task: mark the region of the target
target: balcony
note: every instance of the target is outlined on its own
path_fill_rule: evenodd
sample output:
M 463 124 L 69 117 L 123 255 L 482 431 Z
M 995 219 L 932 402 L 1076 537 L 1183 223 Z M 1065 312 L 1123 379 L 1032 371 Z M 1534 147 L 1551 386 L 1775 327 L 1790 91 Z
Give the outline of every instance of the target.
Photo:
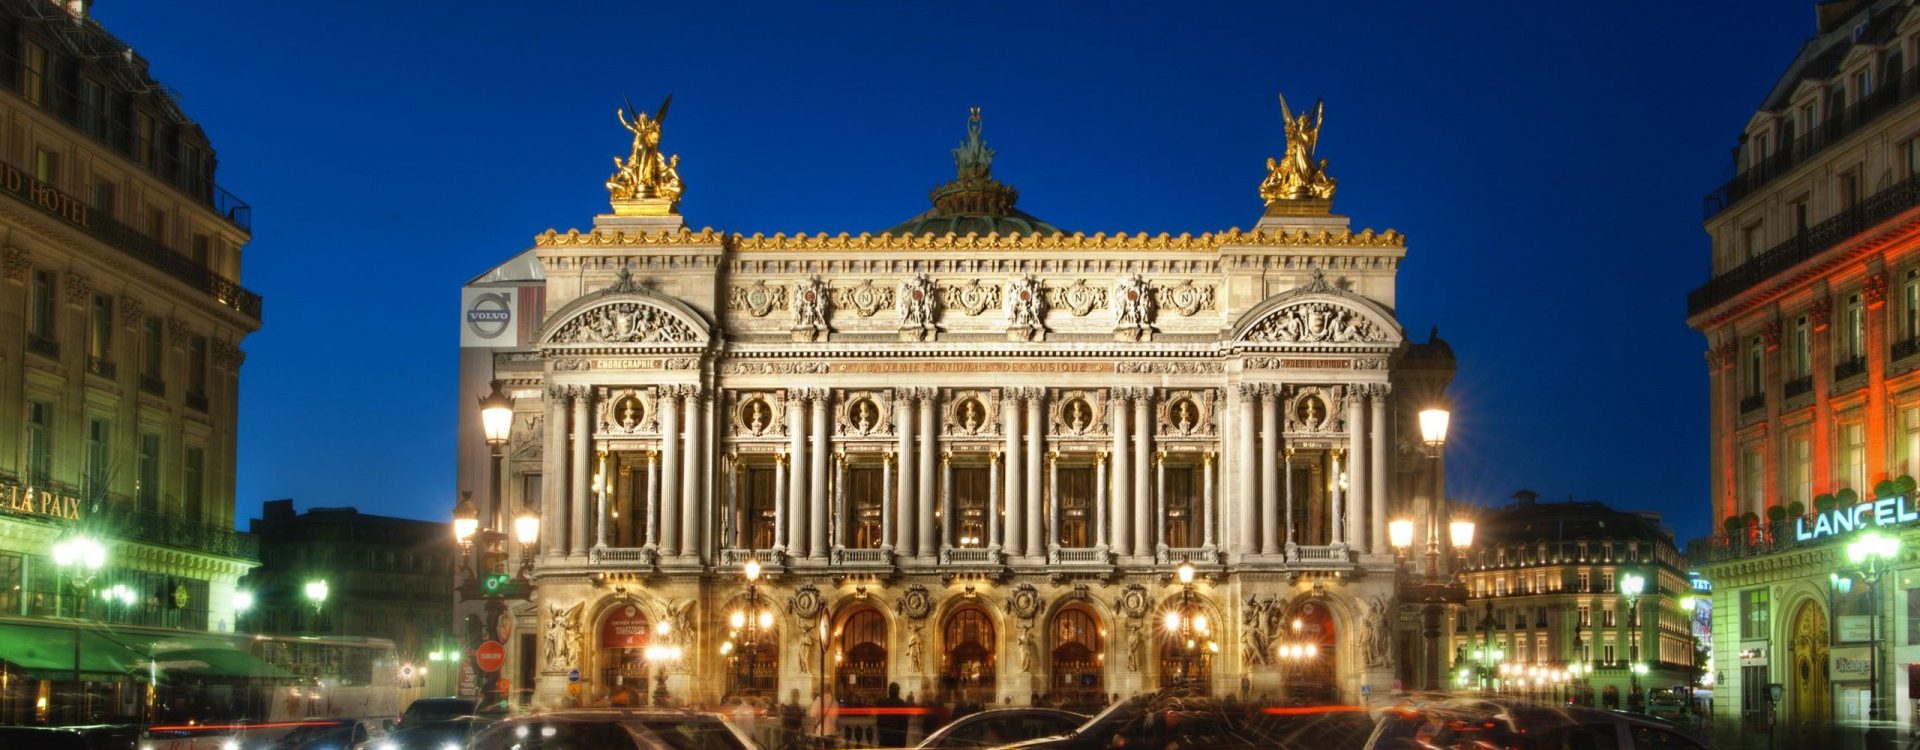
M 1856 356 L 1837 363 L 1834 368 L 1834 379 L 1836 383 L 1843 382 L 1851 378 L 1864 374 L 1866 370 L 1866 359 L 1861 356 Z
M 1891 361 L 1898 362 L 1920 353 L 1920 335 L 1894 343 L 1890 348 Z
M 26 340 L 26 351 L 51 359 L 58 360 L 60 351 L 59 342 L 51 338 L 29 333 Z
M 1783 384 L 1783 400 L 1789 400 L 1810 393 L 1813 387 L 1813 380 L 1810 374 L 1790 380 Z
M 1705 219 L 1711 219 L 1817 155 L 1907 102 L 1920 97 L 1920 77 L 1911 70 L 1883 82 L 1881 87 L 1835 116 L 1830 114 L 1827 120 L 1737 174 L 1727 182 L 1705 197 L 1703 204 Z
M 152 268 L 212 297 L 216 301 L 256 321 L 260 320 L 262 302 L 260 296 L 131 227 L 94 210 L 87 204 L 31 177 L 29 172 L 9 163 L 0 162 L 0 191 L 31 210 L 37 211 L 121 251 Z
M 185 403 L 187 407 L 203 413 L 208 413 L 208 398 L 205 393 L 188 391 L 185 395 Z
M 976 547 L 943 547 L 940 552 L 940 561 L 942 565 L 981 565 L 996 566 L 1001 564 L 1000 553 L 996 549 Z
M 152 395 L 161 397 L 165 397 L 165 382 L 159 376 L 143 373 L 139 378 L 139 388 L 143 391 Z
M 97 505 L 82 500 L 83 494 L 78 488 L 58 483 L 42 481 L 32 485 L 34 501 L 25 499 L 28 487 L 13 478 L 0 477 L 1 514 L 69 524 L 76 516 L 106 538 L 135 541 L 166 547 L 247 560 L 259 560 L 258 538 L 235 530 L 231 526 L 184 517 L 177 513 L 162 513 L 137 507 L 133 498 L 110 495 Z M 47 508 L 73 508 L 67 512 L 46 512 Z
M 832 549 L 830 556 L 832 565 L 869 569 L 891 569 L 894 563 L 892 550 L 879 548 L 847 548 L 837 547 Z
M 114 362 L 99 357 L 89 356 L 87 360 L 87 372 L 111 380 L 117 376 L 117 368 Z
M 1764 393 L 1756 393 L 1742 398 L 1739 403 L 1739 412 L 1744 415 L 1764 409 L 1766 404 L 1766 398 Z
M 626 548 L 596 547 L 589 550 L 588 564 L 595 566 L 613 566 L 650 568 L 657 564 L 656 550 L 652 548 Z
M 1759 254 L 1742 264 L 1714 278 L 1688 294 L 1688 315 L 1697 315 L 1817 255 L 1822 252 L 1920 204 L 1920 173 L 1868 197 L 1854 206 Z

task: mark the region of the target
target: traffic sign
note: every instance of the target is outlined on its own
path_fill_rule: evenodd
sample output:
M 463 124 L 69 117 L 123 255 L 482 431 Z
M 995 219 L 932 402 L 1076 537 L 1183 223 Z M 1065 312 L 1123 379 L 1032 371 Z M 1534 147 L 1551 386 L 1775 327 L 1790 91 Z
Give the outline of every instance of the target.
M 579 669 L 575 668 L 568 671 L 567 678 L 570 683 L 576 683 L 580 681 L 581 675 Z
M 497 672 L 504 666 L 505 656 L 504 647 L 497 641 L 490 640 L 481 644 L 475 651 L 475 663 L 482 672 Z

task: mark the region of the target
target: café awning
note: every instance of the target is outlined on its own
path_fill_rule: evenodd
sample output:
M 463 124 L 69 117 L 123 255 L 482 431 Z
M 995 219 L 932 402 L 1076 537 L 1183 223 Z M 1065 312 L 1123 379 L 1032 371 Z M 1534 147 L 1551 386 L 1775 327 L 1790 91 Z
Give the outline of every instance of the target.
M 135 674 L 144 665 L 145 655 L 109 636 L 82 624 L 0 622 L 0 660 L 36 679 L 73 680 L 76 673 L 83 679 L 123 679 Z

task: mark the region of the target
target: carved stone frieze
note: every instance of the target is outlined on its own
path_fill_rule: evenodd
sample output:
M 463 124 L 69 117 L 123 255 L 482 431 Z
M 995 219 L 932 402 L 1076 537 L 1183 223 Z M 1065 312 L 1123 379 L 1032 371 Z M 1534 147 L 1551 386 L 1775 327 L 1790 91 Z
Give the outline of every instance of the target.
M 1346 305 L 1327 301 L 1304 301 L 1274 310 L 1246 332 L 1247 341 L 1289 343 L 1363 343 L 1386 341 L 1388 334 L 1357 309 Z
M 924 619 L 932 612 L 933 606 L 932 596 L 924 585 L 914 584 L 907 587 L 896 603 L 896 608 L 899 614 L 914 620 Z
M 1862 291 L 1866 306 L 1870 309 L 1877 309 L 1885 304 L 1887 298 L 1888 284 L 1885 274 L 1881 272 L 1872 272 L 1866 276 L 1863 284 Z
M 762 437 L 783 436 L 787 435 L 787 422 L 780 417 L 785 413 L 786 395 L 783 391 L 733 391 L 728 428 L 733 437 Z
M 1023 620 L 1029 620 L 1035 617 L 1044 607 L 1044 601 L 1037 590 L 1032 584 L 1023 583 L 1016 585 L 1008 599 L 1008 608 L 1010 613 Z
M 849 309 L 861 317 L 871 317 L 880 311 L 894 305 L 894 289 L 878 285 L 871 280 L 865 280 L 854 286 L 833 289 L 833 303 L 836 308 Z
M 1174 310 L 1184 317 L 1190 317 L 1202 311 L 1211 310 L 1216 308 L 1215 297 L 1216 291 L 1214 286 L 1198 284 L 1191 278 L 1177 284 L 1159 287 L 1155 290 L 1159 306 L 1165 308 Z
M 1209 436 L 1215 433 L 1217 389 L 1211 388 L 1195 389 L 1173 389 L 1166 392 L 1156 405 L 1156 434 L 1174 436 Z
M 542 447 L 544 443 L 544 415 L 540 413 L 515 414 L 514 426 L 510 434 L 510 445 L 508 455 L 517 460 L 538 460 L 542 455 Z
M 1123 359 L 1115 362 L 1115 372 L 1125 374 L 1215 374 L 1224 372 L 1224 364 L 1217 361 L 1171 360 L 1151 360 Z
M 1141 618 L 1148 612 L 1150 597 L 1145 587 L 1138 583 L 1127 585 L 1116 603 L 1116 609 L 1128 618 Z
M 894 435 L 893 412 L 894 393 L 888 389 L 843 391 L 835 405 L 836 435 L 860 437 Z
M 999 392 L 994 389 L 954 389 L 948 393 L 945 402 L 942 434 L 957 436 L 987 436 L 997 434 L 999 419 Z
M 169 340 L 174 347 L 183 347 L 187 345 L 189 339 L 192 334 L 192 330 L 186 322 L 176 318 L 171 318 L 167 320 Z
M 988 310 L 1000 307 L 1001 293 L 997 285 L 983 283 L 976 278 L 965 284 L 940 287 L 942 304 L 947 309 L 960 311 L 969 316 L 979 316 Z
M 804 584 L 797 589 L 787 602 L 787 610 L 792 616 L 804 620 L 810 620 L 820 615 L 825 609 L 826 601 L 814 584 Z
M 1154 289 L 1144 277 L 1137 273 L 1116 279 L 1113 290 L 1115 321 L 1115 339 L 1125 341 L 1146 341 L 1151 339 L 1157 310 Z
M 614 302 L 589 309 L 566 322 L 550 339 L 555 344 L 619 343 L 632 344 L 649 343 L 685 343 L 695 341 L 699 336 L 689 325 L 660 307 L 634 302 Z
M 1827 330 L 1831 323 L 1833 306 L 1831 298 L 1825 297 L 1815 298 L 1809 308 L 1809 317 L 1814 331 L 1818 332 Z
M 1044 340 L 1046 332 L 1045 318 L 1049 303 L 1049 290 L 1043 288 L 1041 281 L 1033 275 L 1027 275 L 1009 281 L 1006 288 L 1005 304 L 1008 338 L 1015 341 L 1035 342 Z
M 89 303 L 92 292 L 92 288 L 89 277 L 85 274 L 75 271 L 70 271 L 66 274 L 64 288 L 67 304 L 78 307 L 84 307 Z
M 25 283 L 31 264 L 24 249 L 13 246 L 0 247 L 0 272 L 6 280 L 18 283 Z
M 1767 351 L 1777 351 L 1781 343 L 1783 330 L 1781 322 L 1777 320 L 1769 320 L 1762 326 L 1762 337 Z
M 137 329 L 140 325 L 144 317 L 144 309 L 142 301 L 137 297 L 122 295 L 118 300 L 121 325 L 126 328 Z
M 1096 309 L 1104 309 L 1108 307 L 1108 291 L 1104 288 L 1089 284 L 1084 278 L 1065 287 L 1046 287 L 1046 302 L 1049 307 L 1064 308 L 1077 317 L 1084 317 Z
M 825 374 L 828 370 L 828 366 L 825 362 L 815 361 L 746 361 L 724 363 L 719 367 L 721 374 L 730 375 L 774 375 L 797 374 Z
M 1104 389 L 1062 389 L 1055 393 L 1049 404 L 1049 434 L 1064 436 L 1086 436 L 1110 434 L 1107 429 L 1107 420 L 1109 393 Z
M 732 286 L 729 296 L 729 309 L 745 311 L 755 317 L 765 317 L 773 311 L 788 309 L 788 293 L 786 287 L 767 284 L 765 280 L 758 280 L 753 285 Z

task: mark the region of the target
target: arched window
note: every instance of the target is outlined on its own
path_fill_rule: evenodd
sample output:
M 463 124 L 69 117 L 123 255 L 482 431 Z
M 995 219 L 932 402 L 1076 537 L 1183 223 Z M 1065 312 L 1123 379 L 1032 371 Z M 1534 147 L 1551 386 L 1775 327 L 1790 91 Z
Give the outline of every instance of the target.
M 1108 703 L 1104 682 L 1105 654 L 1104 632 L 1094 615 L 1082 606 L 1076 604 L 1064 608 L 1056 614 L 1050 631 L 1050 692 L 1065 708 L 1092 712 Z
M 983 703 L 993 701 L 997 662 L 996 631 L 989 615 L 978 607 L 966 607 L 951 613 L 942 629 L 941 690 L 949 699 L 961 703 Z

